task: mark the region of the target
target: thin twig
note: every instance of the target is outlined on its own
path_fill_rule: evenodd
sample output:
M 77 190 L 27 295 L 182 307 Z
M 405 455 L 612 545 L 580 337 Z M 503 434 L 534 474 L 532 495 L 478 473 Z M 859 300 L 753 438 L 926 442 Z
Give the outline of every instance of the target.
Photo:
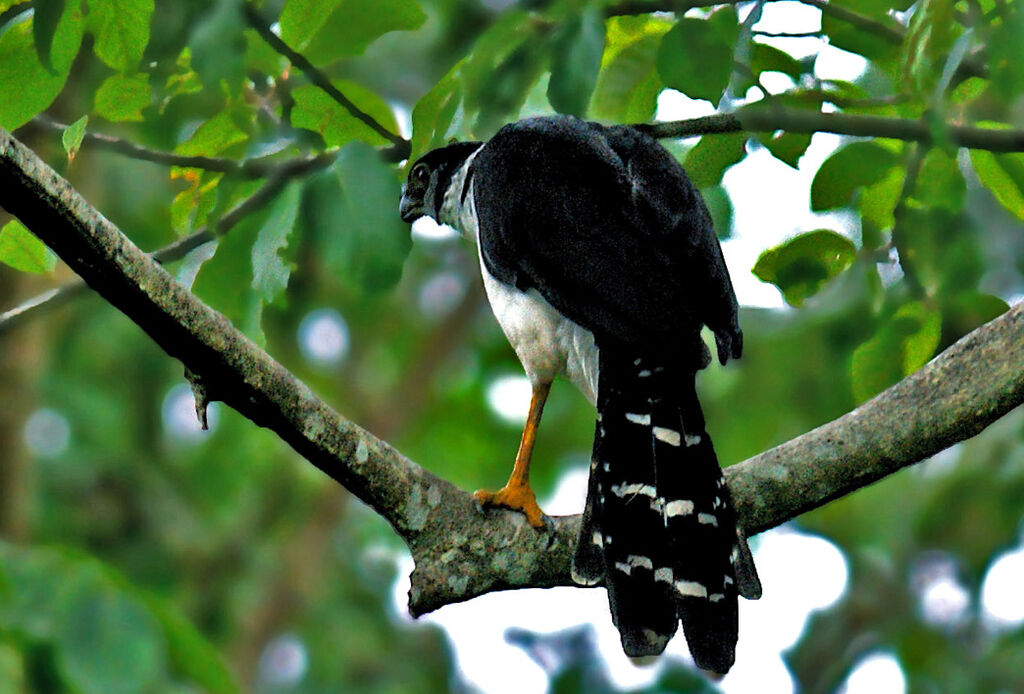
M 773 132 L 778 130 L 800 133 L 828 132 L 863 137 L 879 137 L 930 144 L 936 133 L 925 121 L 888 117 L 837 113 L 825 113 L 754 104 L 730 114 L 719 114 L 684 120 L 650 124 L 634 124 L 637 128 L 658 139 L 681 138 L 742 131 L 755 132 Z M 992 129 L 946 123 L 945 134 L 949 142 L 958 146 L 1000 152 L 1024 152 L 1024 129 Z M 287 178 L 328 166 L 337 153 L 325 153 L 313 157 L 293 159 L 276 164 L 281 177 L 272 176 L 265 186 L 221 220 L 221 225 L 232 220 L 233 215 L 242 216 L 261 204 L 261 197 L 277 192 Z M 0 315 L 0 335 L 45 308 L 59 306 L 80 293 L 82 289 L 75 283 L 32 300 Z M 161 262 L 176 260 L 199 245 L 213 239 L 213 233 L 204 229 L 157 252 L 154 256 Z
M 214 222 L 213 227 L 205 226 L 192 234 L 152 253 L 152 258 L 163 265 L 180 259 L 193 250 L 225 234 L 247 216 L 260 209 L 271 201 L 292 178 L 326 167 L 334 160 L 335 154 L 322 154 L 315 157 L 293 160 L 280 164 L 264 184 L 251 195 Z M 60 287 L 49 290 L 24 302 L 16 307 L 0 314 L 0 336 L 16 328 L 34 317 L 55 309 L 86 293 L 87 286 L 82 280 L 76 279 Z
M 193 156 L 143 147 L 125 139 L 103 134 L 87 131 L 83 137 L 82 146 L 111 151 L 130 158 L 170 166 L 185 167 L 229 174 L 246 179 L 254 179 L 266 177 L 283 167 L 316 167 L 321 157 L 335 157 L 335 154 L 303 155 L 286 161 L 274 154 L 246 159 L 235 159 L 227 157 Z M 56 133 L 62 133 L 70 126 L 52 119 L 41 113 L 32 119 L 32 124 L 46 130 Z
M 723 2 L 719 0 L 662 0 L 658 1 L 646 0 L 624 0 L 606 7 L 606 16 L 623 16 L 661 12 L 672 12 L 680 15 L 691 9 L 701 8 L 724 4 L 736 4 L 742 0 L 735 0 Z
M 635 127 L 658 139 L 691 137 L 710 133 L 783 131 L 809 134 L 825 132 L 863 137 L 885 138 L 931 144 L 935 138 L 935 132 L 929 123 L 923 120 L 841 113 L 825 113 L 787 108 L 774 105 L 752 104 L 729 114 L 720 114 L 687 120 L 650 124 L 634 124 Z M 996 129 L 945 123 L 943 134 L 947 141 L 957 146 L 1003 153 L 1024 151 L 1024 129 Z
M 799 0 L 801 3 L 812 6 L 836 19 L 855 27 L 867 33 L 873 34 L 895 45 L 901 45 L 903 41 L 905 32 L 889 23 L 884 23 L 858 13 L 843 6 L 823 0 Z
M 913 296 L 921 298 L 927 294 L 915 267 L 915 259 L 904 238 L 905 223 L 908 203 L 915 191 L 927 149 L 918 143 L 909 143 L 905 158 L 905 175 L 899 199 L 893 211 L 893 224 L 890 237 L 890 245 L 896 248 L 903 273 L 903 278 Z
M 821 39 L 823 35 L 820 30 L 797 32 L 779 32 L 759 30 L 753 30 L 751 34 L 758 36 L 769 38 L 812 38 Z
M 905 29 L 896 23 L 884 23 L 843 6 L 823 0 L 798 0 L 803 3 L 817 8 L 823 13 L 868 33 L 875 35 L 896 46 L 902 45 L 905 37 Z M 727 4 L 739 4 L 742 0 L 715 1 L 711 0 L 624 0 L 606 7 L 607 16 L 644 14 L 662 11 L 672 12 L 680 14 L 692 9 Z M 974 59 L 965 61 L 958 70 L 958 75 L 962 77 L 978 76 L 985 77 L 988 73 L 987 67 Z
M 290 47 L 272 31 L 251 2 L 245 2 L 245 17 L 250 26 L 257 31 L 264 41 L 302 71 L 313 84 L 319 87 L 358 120 L 393 144 L 391 156 L 395 162 L 407 158 L 411 150 L 411 143 L 399 135 L 390 131 L 371 116 L 360 109 L 339 90 L 335 87 L 326 74 L 317 68 L 304 56 Z

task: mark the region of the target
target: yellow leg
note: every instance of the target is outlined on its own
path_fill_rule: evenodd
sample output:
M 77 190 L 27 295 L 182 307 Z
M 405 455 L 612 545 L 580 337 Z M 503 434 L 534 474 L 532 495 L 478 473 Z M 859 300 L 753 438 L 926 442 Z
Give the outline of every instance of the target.
M 542 529 L 549 521 L 538 505 L 534 493 L 529 485 L 529 467 L 533 448 L 544 405 L 550 389 L 550 382 L 534 386 L 527 420 L 523 432 L 513 470 L 507 483 L 503 488 L 495 492 L 479 490 L 474 493 L 474 499 L 483 507 L 502 507 L 522 512 L 531 526 Z

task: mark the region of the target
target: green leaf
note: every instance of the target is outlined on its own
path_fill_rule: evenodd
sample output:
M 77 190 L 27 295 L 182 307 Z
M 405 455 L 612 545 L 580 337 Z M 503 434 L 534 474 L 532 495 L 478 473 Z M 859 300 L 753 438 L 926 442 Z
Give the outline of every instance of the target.
M 217 155 L 247 140 L 249 136 L 237 126 L 227 111 L 221 111 L 214 117 L 201 124 L 189 138 L 175 147 L 175 153 L 191 156 L 212 156 Z
M 715 185 L 710 187 L 702 189 L 700 193 L 706 204 L 712 217 L 714 229 L 719 239 L 726 239 L 731 236 L 733 213 L 733 207 L 729 195 L 721 185 Z
M 50 60 L 52 71 L 40 62 L 34 46 L 32 23 L 29 14 L 16 23 L 7 26 L 0 34 L 0 83 L 3 87 L 3 96 L 0 100 L 0 127 L 13 131 L 49 106 L 63 88 L 72 61 L 77 53 L 81 42 L 83 22 L 77 2 L 70 2 L 60 18 L 51 43 Z
M 924 365 L 934 353 L 941 335 L 942 317 L 940 312 L 919 302 L 913 302 L 900 307 L 895 314 L 885 321 L 873 337 L 856 348 L 851 361 L 852 384 L 855 397 L 858 403 L 865 401 Z
M 793 79 L 795 83 L 799 84 L 800 78 L 804 71 L 802 64 L 788 53 L 768 44 L 756 42 L 751 44 L 750 64 L 751 70 L 758 75 L 768 71 L 784 73 Z
M 164 679 L 166 668 L 166 645 L 158 623 L 140 602 L 124 593 L 109 588 L 101 591 L 82 591 L 72 600 L 67 621 L 58 637 L 57 656 L 64 677 L 76 691 L 86 694 L 131 694 L 148 691 Z
M 956 22 L 954 17 L 953 0 L 923 0 L 910 16 L 910 22 L 903 42 L 902 77 L 904 86 L 910 90 L 925 93 L 932 91 L 938 80 L 956 37 L 953 32 Z
M 781 245 L 763 252 L 755 264 L 752 271 L 760 280 L 777 285 L 782 292 L 787 302 L 794 306 L 799 306 L 808 298 L 816 294 L 829 281 L 846 269 L 853 262 L 856 252 L 854 244 L 845 237 L 831 230 L 822 229 L 796 236 Z
M 720 183 L 725 170 L 742 160 L 746 154 L 745 145 L 748 135 L 742 133 L 712 134 L 703 136 L 693 148 L 688 152 L 683 165 L 695 186 L 700 190 Z
M 238 688 L 220 653 L 181 613 L 177 607 L 168 601 L 151 596 L 144 596 L 146 605 L 160 623 L 167 643 L 169 659 L 175 670 L 186 676 L 189 680 L 216 694 L 234 694 Z
M 482 95 L 498 66 L 503 62 L 524 43 L 536 38 L 536 34 L 529 21 L 529 14 L 519 10 L 510 10 L 502 15 L 479 36 L 459 73 L 463 81 L 467 109 L 476 111 L 484 105 Z
M 983 150 L 971 150 L 970 155 L 974 169 L 983 185 L 988 188 L 1002 205 L 1019 219 L 1024 220 L 1024 154 L 1017 153 L 1007 154 L 998 154 Z
M 191 50 L 186 46 L 182 50 L 175 62 L 176 70 L 173 74 L 169 76 L 164 86 L 165 96 L 161 108 L 161 113 L 173 97 L 180 95 L 197 93 L 202 90 L 202 83 L 197 74 L 191 65 Z
M 62 144 L 70 161 L 74 159 L 81 146 L 85 134 L 88 121 L 88 116 L 83 116 L 67 127 L 62 134 Z
M 613 122 L 644 122 L 652 119 L 657 107 L 657 98 L 664 86 L 657 71 L 655 60 L 662 38 L 673 25 L 661 17 L 644 16 L 639 18 L 631 17 L 616 17 L 608 22 L 608 41 L 602 66 L 591 102 L 591 112 L 595 117 Z
M 62 675 L 63 684 L 71 691 L 87 694 L 94 692 L 137 692 L 164 691 L 168 653 L 177 673 L 217 694 L 231 694 L 237 690 L 217 650 L 169 603 L 138 590 L 114 570 L 85 555 L 70 551 L 15 547 L 0 540 L 0 562 L 5 580 L 0 594 L 0 622 L 6 632 L 30 638 L 34 646 L 46 646 Z
M 89 0 L 88 28 L 94 37 L 93 51 L 99 59 L 112 68 L 122 73 L 134 73 L 137 69 L 150 38 L 150 25 L 154 9 L 154 0 Z
M 976 291 L 965 291 L 945 298 L 942 305 L 942 336 L 941 345 L 949 345 L 964 335 L 1009 310 L 1008 304 L 1001 298 Z
M 289 280 L 291 269 L 281 257 L 280 252 L 287 247 L 298 213 L 301 189 L 296 182 L 287 186 L 270 207 L 268 216 L 259 230 L 251 252 L 253 271 L 252 287 L 257 291 L 265 303 L 273 303 L 283 295 Z
M 961 213 L 954 213 L 942 207 L 924 207 L 914 203 L 905 207 L 899 221 L 897 240 L 897 248 L 901 263 L 906 271 L 911 272 L 931 296 L 976 289 L 985 271 L 985 265 L 978 242 L 978 236 L 970 218 Z
M 51 73 L 55 73 L 51 60 L 51 54 L 52 44 L 57 27 L 65 9 L 65 0 L 36 0 L 33 4 L 34 11 L 33 18 L 33 38 L 40 64 Z
M 139 122 L 144 120 L 141 110 L 150 104 L 150 87 L 147 74 L 140 73 L 130 76 L 115 74 L 107 78 L 96 91 L 93 108 L 96 114 L 112 122 L 121 122 L 130 121 Z
M 86 577 L 67 557 L 51 551 L 28 550 L 0 541 L 0 562 L 4 569 L 6 589 L 0 594 L 0 623 L 7 630 L 41 641 L 53 639 L 59 632 L 69 609 L 70 588 L 96 578 L 96 571 Z
M 511 10 L 502 14 L 478 39 L 459 73 L 463 81 L 466 121 L 473 112 L 477 114 L 472 130 L 476 137 L 487 137 L 505 123 L 516 118 L 534 85 L 542 73 L 547 59 L 546 44 L 542 39 L 537 23 L 530 21 L 530 15 L 520 10 Z
M 264 215 L 255 215 L 247 218 L 234 227 L 230 233 L 219 238 L 214 256 L 202 265 L 193 284 L 192 291 L 204 301 L 221 313 L 239 329 L 260 345 L 265 344 L 265 338 L 261 325 L 263 304 L 260 295 L 253 287 L 252 250 Z
M 14 219 L 7 223 L 0 231 L 0 261 L 18 270 L 35 273 L 48 273 L 54 269 L 58 257 L 51 251 L 18 220 Z
M 208 10 L 195 24 L 188 41 L 191 54 L 191 63 L 205 88 L 219 91 L 224 84 L 230 93 L 237 94 L 242 87 L 245 75 L 244 57 L 246 44 L 243 31 L 246 24 L 242 15 L 243 0 L 214 0 L 206 4 Z
M 902 364 L 903 376 L 909 375 L 927 363 L 934 354 L 939 342 L 941 331 L 941 313 L 937 310 L 926 308 L 920 301 L 902 306 L 896 313 L 893 319 L 898 320 L 908 319 L 917 321 L 917 329 L 906 336 Z
M 390 144 L 385 138 L 354 117 L 340 104 L 318 87 L 311 85 L 306 85 L 293 90 L 294 107 L 291 112 L 291 122 L 293 126 L 310 130 L 319 133 L 328 147 L 338 147 L 354 140 L 359 140 L 377 146 Z M 333 84 L 362 111 L 393 132 L 398 132 L 394 115 L 389 105 L 374 92 L 356 83 L 343 80 L 334 80 Z
M 891 229 L 895 223 L 894 212 L 903 190 L 905 173 L 902 168 L 895 167 L 888 170 L 882 179 L 864 187 L 862 193 L 859 197 L 857 205 L 862 217 L 862 226 L 873 225 L 874 229 L 880 232 Z M 864 245 L 872 248 L 877 247 L 879 238 L 870 242 L 865 234 Z
M 880 180 L 887 175 L 889 169 L 900 164 L 897 155 L 892 151 L 870 141 L 852 143 L 836 151 L 821 165 L 812 182 L 811 191 L 811 208 L 815 211 L 829 210 L 849 204 L 855 191 L 862 186 L 867 186 Z
M 335 231 L 342 235 L 342 243 L 347 249 L 346 256 L 350 274 L 362 287 L 370 291 L 381 291 L 392 288 L 400 279 L 404 262 L 411 248 L 410 228 L 396 215 L 394 201 L 400 197 L 401 187 L 395 178 L 392 169 L 384 163 L 373 149 L 360 143 L 352 143 L 340 154 L 335 167 L 340 180 L 343 200 L 348 210 L 348 228 Z
M 313 178 L 307 183 L 302 203 L 302 223 L 332 274 L 345 280 L 352 286 L 371 293 L 392 288 L 400 279 L 404 261 L 411 247 L 409 226 L 401 221 L 396 212 L 395 202 L 400 194 L 400 186 L 391 168 L 385 164 L 371 147 L 362 143 L 351 143 L 343 149 L 336 163 L 325 173 Z
M 884 65 L 895 65 L 900 53 L 900 45 L 869 31 L 831 13 L 823 13 L 821 20 L 822 31 L 828 38 L 830 45 L 859 55 Z M 888 4 L 883 8 L 881 3 L 876 3 L 873 7 L 858 0 L 851 0 L 847 2 L 834 2 L 859 14 L 874 14 L 876 22 L 895 29 L 901 29 L 887 14 Z
M 507 121 L 516 119 L 533 86 L 542 74 L 546 57 L 543 46 L 536 41 L 527 39 L 522 42 L 502 60 L 498 63 L 483 82 L 477 94 L 477 100 L 480 105 L 480 109 L 474 125 L 474 133 L 480 137 L 488 137 Z M 470 92 L 467 86 L 467 99 Z
M 1020 58 L 1021 47 L 1024 46 L 1024 12 L 1019 5 L 1010 7 L 1003 21 L 992 28 L 992 34 L 986 45 L 989 54 L 987 63 L 991 66 L 991 80 L 996 92 L 1004 97 L 1007 104 L 1014 102 L 1024 90 L 1024 62 Z
M 215 208 L 218 195 L 218 186 L 224 175 L 207 172 L 200 173 L 194 169 L 179 169 L 176 173 L 188 182 L 189 186 L 177 194 L 172 202 L 170 210 L 172 228 L 179 236 L 183 236 L 205 223 L 209 214 Z
M 338 58 L 359 55 L 380 36 L 392 31 L 417 29 L 426 19 L 426 15 L 415 0 L 287 0 L 280 15 L 281 37 L 291 47 L 301 52 L 315 64 L 328 63 Z
M 414 162 L 420 156 L 430 150 L 444 145 L 450 128 L 461 99 L 462 87 L 457 75 L 461 62 L 433 86 L 414 106 L 411 117 L 412 125 L 411 150 L 410 162 Z
M 929 206 L 940 207 L 955 213 L 963 208 L 966 193 L 966 183 L 955 157 L 940 149 L 933 148 L 925 155 L 914 189 L 913 198 Z
M 726 89 L 733 70 L 734 45 L 739 33 L 738 19 L 735 8 L 728 6 L 715 12 L 707 19 L 684 17 L 663 37 L 657 56 L 657 68 L 663 82 L 669 87 L 676 89 L 693 98 L 705 99 L 717 104 Z
M 548 86 L 547 95 L 552 106 L 557 112 L 584 117 L 599 75 L 605 43 L 605 25 L 601 7 L 589 4 L 580 14 L 573 17 L 564 24 L 554 41 L 552 56 L 551 76 Z
M 25 664 L 22 652 L 11 644 L 0 642 L 0 690 L 7 692 L 20 692 L 27 691 L 27 686 L 25 682 Z
M 760 140 L 773 156 L 795 169 L 798 168 L 799 161 L 809 146 L 811 139 L 811 134 L 784 132 L 780 131 L 771 135 L 762 135 Z
M 287 60 L 270 46 L 254 29 L 245 29 L 243 33 L 246 42 L 245 65 L 247 71 L 257 71 L 272 76 L 281 75 L 287 64 Z

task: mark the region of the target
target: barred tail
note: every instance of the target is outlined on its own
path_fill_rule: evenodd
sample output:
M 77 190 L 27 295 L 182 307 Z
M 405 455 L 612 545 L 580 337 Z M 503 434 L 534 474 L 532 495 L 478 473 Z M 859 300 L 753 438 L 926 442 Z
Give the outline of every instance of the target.
M 648 354 L 633 354 L 601 345 L 598 398 L 598 417 L 586 511 L 573 564 L 574 579 L 587 586 L 606 580 L 612 616 L 628 656 L 661 654 L 681 618 L 690 650 L 699 668 L 725 674 L 733 663 L 737 632 L 737 572 L 741 575 L 740 593 L 755 598 L 761 591 L 744 541 L 737 534 L 733 509 L 696 395 L 694 371 L 673 366 L 672 360 Z

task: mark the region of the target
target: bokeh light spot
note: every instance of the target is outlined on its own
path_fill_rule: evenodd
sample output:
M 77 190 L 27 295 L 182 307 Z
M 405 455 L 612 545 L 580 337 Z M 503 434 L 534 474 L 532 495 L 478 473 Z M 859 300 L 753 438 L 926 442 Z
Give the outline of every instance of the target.
M 270 686 L 289 686 L 297 684 L 305 674 L 308 666 L 308 658 L 305 646 L 299 638 L 290 634 L 283 634 L 270 641 L 264 649 L 259 659 L 259 676 L 261 681 Z
M 989 626 L 999 629 L 1015 628 L 1024 622 L 1024 601 L 1021 597 L 1020 589 L 1024 582 L 1024 548 L 1000 554 L 992 564 L 986 575 L 982 586 L 981 599 L 984 620 Z
M 70 426 L 67 420 L 61 413 L 49 408 L 41 408 L 33 413 L 25 423 L 23 431 L 24 442 L 31 452 L 42 457 L 57 457 L 66 451 L 70 441 Z
M 334 366 L 340 363 L 348 353 L 350 342 L 349 329 L 343 317 L 335 309 L 323 308 L 312 311 L 306 315 L 300 324 L 298 333 L 300 349 L 307 360 L 318 366 L 325 367 Z
M 840 690 L 840 694 L 904 694 L 906 690 L 906 679 L 898 660 L 894 655 L 887 653 L 873 653 L 862 658 L 850 673 L 845 684 Z
M 434 219 L 425 216 L 418 219 L 412 224 L 411 233 L 414 240 L 433 242 L 446 241 L 450 241 L 458 238 L 458 232 L 452 228 L 446 225 L 440 225 Z
M 500 418 L 510 423 L 524 423 L 528 414 L 532 390 L 529 379 L 524 376 L 505 375 L 497 378 L 489 384 L 486 395 L 489 406 Z
M 453 272 L 445 271 L 433 275 L 422 284 L 418 296 L 418 304 L 421 314 L 431 319 L 439 319 L 451 313 L 458 305 L 466 293 L 467 283 L 463 275 Z

